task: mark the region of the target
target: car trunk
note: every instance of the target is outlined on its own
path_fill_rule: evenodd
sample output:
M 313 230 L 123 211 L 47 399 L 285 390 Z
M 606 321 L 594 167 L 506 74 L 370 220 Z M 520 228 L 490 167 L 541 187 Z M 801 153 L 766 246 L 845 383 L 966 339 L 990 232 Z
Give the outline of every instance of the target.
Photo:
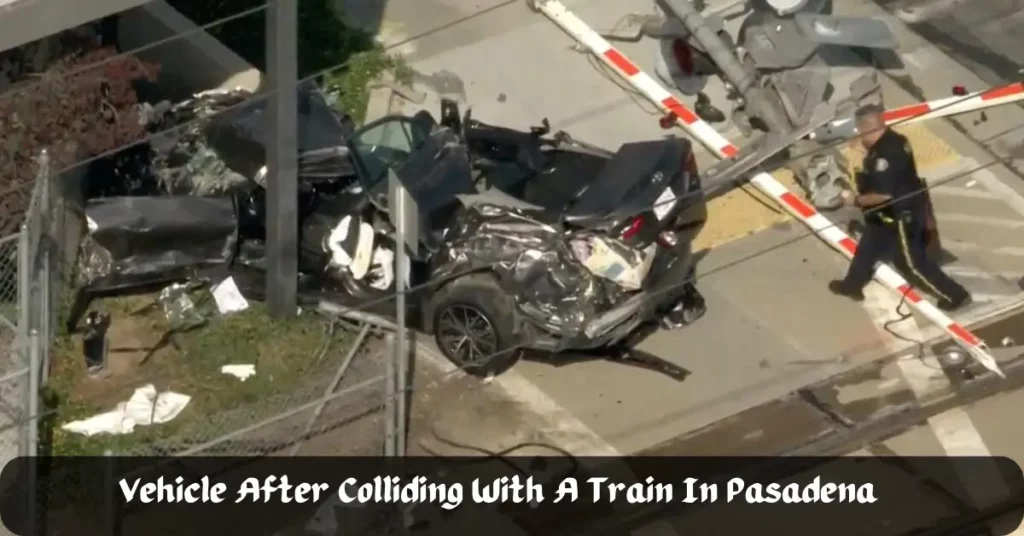
M 565 221 L 571 225 L 581 227 L 602 227 L 613 228 L 635 219 L 638 215 L 644 219 L 641 223 L 655 223 L 642 226 L 653 235 L 641 241 L 650 243 L 663 226 L 656 223 L 666 218 L 677 203 L 671 201 L 686 195 L 688 186 L 682 179 L 683 164 L 690 151 L 689 141 L 672 138 L 663 140 L 639 142 L 624 144 L 603 167 L 598 175 L 584 187 L 568 205 L 565 211 Z

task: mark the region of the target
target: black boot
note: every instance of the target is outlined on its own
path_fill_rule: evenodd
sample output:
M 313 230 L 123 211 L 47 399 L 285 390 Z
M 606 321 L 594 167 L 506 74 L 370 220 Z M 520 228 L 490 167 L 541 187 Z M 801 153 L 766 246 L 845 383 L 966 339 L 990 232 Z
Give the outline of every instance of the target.
M 720 123 L 726 121 L 726 114 L 711 104 L 710 99 L 707 95 L 702 92 L 697 94 L 697 99 L 694 108 L 696 115 L 705 121 L 711 123 Z
M 972 297 L 968 294 L 956 301 L 947 300 L 946 298 L 939 299 L 936 305 L 941 310 L 945 312 L 953 312 L 969 305 L 973 302 Z
M 829 290 L 834 294 L 848 298 L 858 302 L 863 301 L 865 297 L 862 290 L 852 290 L 847 287 L 842 280 L 834 280 L 828 283 Z

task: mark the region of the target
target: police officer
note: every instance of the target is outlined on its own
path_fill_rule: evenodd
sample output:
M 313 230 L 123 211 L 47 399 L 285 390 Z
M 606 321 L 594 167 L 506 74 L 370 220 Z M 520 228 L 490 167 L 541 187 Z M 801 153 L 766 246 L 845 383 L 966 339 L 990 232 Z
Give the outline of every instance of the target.
M 923 181 L 918 176 L 912 151 L 906 138 L 885 126 L 882 107 L 870 104 L 856 111 L 856 121 L 860 139 L 867 152 L 863 162 L 863 170 L 857 174 L 853 190 L 843 194 L 846 201 L 861 209 L 865 218 L 864 231 L 855 255 L 844 279 L 830 282 L 829 288 L 832 292 L 858 301 L 863 300 L 863 289 L 871 280 L 876 262 L 892 259 L 912 283 L 938 298 L 937 306 L 946 311 L 953 311 L 969 303 L 970 295 L 966 289 L 948 276 L 926 253 L 926 234 L 929 229 L 930 208 Z

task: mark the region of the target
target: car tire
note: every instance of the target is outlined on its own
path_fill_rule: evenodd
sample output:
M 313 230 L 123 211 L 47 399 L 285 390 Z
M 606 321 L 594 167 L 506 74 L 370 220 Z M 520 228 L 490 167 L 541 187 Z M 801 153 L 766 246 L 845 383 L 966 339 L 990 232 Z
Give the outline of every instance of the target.
M 515 301 L 502 289 L 491 274 L 473 274 L 458 279 L 441 288 L 431 301 L 431 328 L 435 341 L 442 354 L 455 365 L 469 374 L 480 377 L 496 376 L 510 369 L 522 355 L 515 332 Z

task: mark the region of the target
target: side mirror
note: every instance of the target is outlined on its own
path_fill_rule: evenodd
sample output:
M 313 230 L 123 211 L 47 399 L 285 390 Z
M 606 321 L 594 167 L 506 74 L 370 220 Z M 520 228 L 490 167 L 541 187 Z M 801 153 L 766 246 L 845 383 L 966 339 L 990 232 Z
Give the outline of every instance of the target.
M 548 119 L 544 118 L 541 123 L 541 126 L 537 127 L 531 127 L 531 134 L 534 136 L 542 136 L 548 134 L 550 131 L 550 124 Z

